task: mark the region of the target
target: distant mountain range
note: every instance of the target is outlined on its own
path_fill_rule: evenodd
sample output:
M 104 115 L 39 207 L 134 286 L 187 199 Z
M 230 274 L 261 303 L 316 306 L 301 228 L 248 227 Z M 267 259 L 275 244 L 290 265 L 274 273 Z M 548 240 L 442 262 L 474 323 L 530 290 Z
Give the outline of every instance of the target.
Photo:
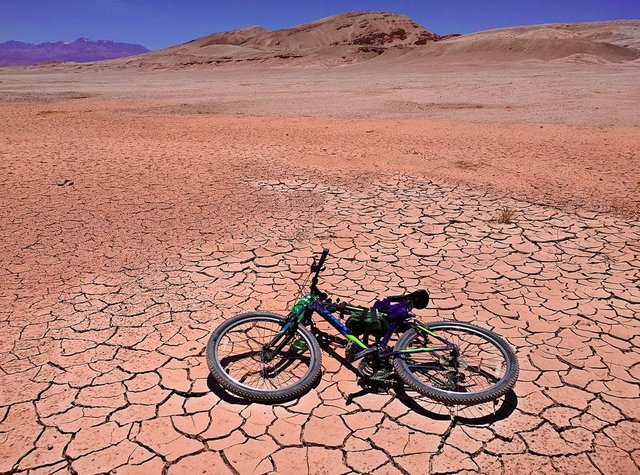
M 36 44 L 10 40 L 0 44 L 0 66 L 13 65 L 28 65 L 53 61 L 89 62 L 101 60 L 114 59 L 149 52 L 143 45 L 116 42 L 105 40 L 92 41 L 86 38 L 80 38 L 72 42 L 51 42 Z

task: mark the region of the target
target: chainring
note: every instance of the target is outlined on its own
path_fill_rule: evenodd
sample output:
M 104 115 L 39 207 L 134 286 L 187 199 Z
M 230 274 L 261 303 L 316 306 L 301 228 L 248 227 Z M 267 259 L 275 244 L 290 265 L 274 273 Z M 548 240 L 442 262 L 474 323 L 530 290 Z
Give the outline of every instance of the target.
M 374 366 L 371 361 L 364 357 L 358 365 L 358 370 L 362 379 L 382 383 L 393 383 L 395 380 L 395 373 L 392 367 L 385 368 L 384 366 L 380 367 Z

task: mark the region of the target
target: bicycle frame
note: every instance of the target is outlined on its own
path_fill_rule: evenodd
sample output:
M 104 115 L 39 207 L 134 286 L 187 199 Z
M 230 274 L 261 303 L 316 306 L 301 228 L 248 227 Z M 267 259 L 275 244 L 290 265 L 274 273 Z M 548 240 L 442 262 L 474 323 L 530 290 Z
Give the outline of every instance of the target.
M 298 301 L 289 314 L 289 318 L 280 331 L 268 345 L 270 347 L 277 345 L 274 352 L 278 351 L 287 343 L 288 339 L 283 337 L 293 325 L 294 332 L 297 325 L 301 324 L 315 312 L 327 321 L 342 335 L 357 346 L 361 350 L 353 357 L 355 361 L 377 350 L 381 351 L 386 347 L 395 331 L 401 323 L 405 323 L 411 316 L 400 318 L 390 319 L 390 326 L 380 342 L 372 346 L 368 346 L 350 332 L 346 325 L 327 308 L 332 304 L 323 301 L 313 294 L 307 294 Z M 441 342 L 444 346 L 416 348 L 398 351 L 393 350 L 379 353 L 379 358 L 387 358 L 400 355 L 453 350 L 455 346 L 446 340 L 419 323 L 411 322 L 414 328 L 433 337 Z

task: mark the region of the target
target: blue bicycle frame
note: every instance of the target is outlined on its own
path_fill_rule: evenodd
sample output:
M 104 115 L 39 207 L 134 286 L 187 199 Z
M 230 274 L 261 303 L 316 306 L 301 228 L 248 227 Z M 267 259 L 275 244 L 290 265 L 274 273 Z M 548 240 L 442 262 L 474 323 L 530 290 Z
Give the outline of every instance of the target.
M 307 294 L 298 301 L 289 314 L 287 321 L 269 344 L 270 348 L 278 344 L 277 351 L 286 343 L 286 339 L 281 341 L 282 337 L 287 334 L 287 330 L 302 323 L 314 313 L 318 314 L 331 324 L 339 333 L 352 342 L 361 350 L 354 356 L 353 361 L 357 360 L 377 350 L 385 349 L 393 334 L 401 323 L 404 323 L 413 316 L 409 313 L 393 318 L 389 318 L 389 327 L 381 341 L 377 345 L 368 346 L 350 332 L 346 325 L 331 312 L 328 308 L 336 308 L 335 304 L 323 301 L 314 294 Z M 454 349 L 454 345 L 419 323 L 414 322 L 413 326 L 417 331 L 425 333 L 441 342 L 443 346 L 413 348 L 399 351 L 393 350 L 378 354 L 380 358 L 387 358 L 400 355 L 442 351 L 450 351 Z M 361 307 L 347 306 L 347 308 L 366 310 Z M 426 364 L 417 366 L 432 367 Z

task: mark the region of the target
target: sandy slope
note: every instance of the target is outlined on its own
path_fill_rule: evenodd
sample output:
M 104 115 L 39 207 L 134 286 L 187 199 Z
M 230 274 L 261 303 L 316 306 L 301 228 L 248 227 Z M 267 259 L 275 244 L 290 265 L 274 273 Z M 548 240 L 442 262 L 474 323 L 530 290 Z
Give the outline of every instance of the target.
M 448 67 L 430 71 L 406 66 L 390 73 L 371 64 L 320 71 L 298 70 L 286 71 L 252 70 L 230 68 L 211 77 L 201 71 L 94 73 L 36 73 L 0 75 L 0 97 L 7 122 L 19 120 L 28 138 L 30 126 L 57 129 L 59 122 L 97 115 L 103 128 L 120 127 L 132 116 L 162 124 L 159 130 L 190 124 L 194 132 L 186 132 L 190 141 L 223 123 L 236 131 L 224 146 L 232 150 L 234 140 L 274 145 L 296 165 L 320 163 L 348 174 L 372 173 L 379 169 L 399 171 L 459 183 L 569 209 L 588 209 L 635 215 L 639 212 L 640 161 L 638 68 L 634 66 L 588 65 L 502 66 L 498 68 Z
M 461 61 L 482 62 L 486 61 L 555 60 L 562 59 L 621 63 L 637 59 L 640 55 L 640 21 L 612 21 L 587 23 L 537 25 L 491 30 L 466 35 L 435 44 L 429 44 L 408 54 L 406 59 L 412 61 L 418 60 Z
M 511 37 L 539 39 L 555 39 L 566 40 L 575 39 L 606 43 L 624 47 L 628 47 L 636 49 L 640 48 L 640 20 L 619 20 L 615 21 L 573 23 L 560 23 L 493 29 L 465 35 L 466 38 L 489 37 Z

